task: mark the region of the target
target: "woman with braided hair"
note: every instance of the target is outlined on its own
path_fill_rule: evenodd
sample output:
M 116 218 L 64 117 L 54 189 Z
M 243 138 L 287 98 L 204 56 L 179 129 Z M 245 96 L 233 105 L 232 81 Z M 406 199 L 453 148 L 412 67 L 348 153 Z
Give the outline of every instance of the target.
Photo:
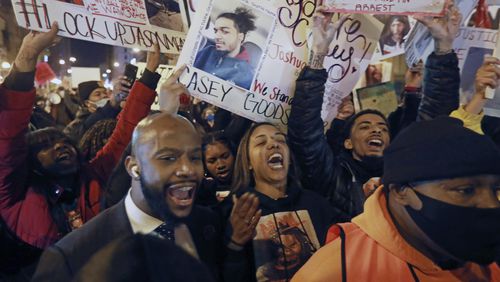
M 116 126 L 117 121 L 113 119 L 106 119 L 98 122 L 86 131 L 82 138 L 79 142 L 79 148 L 82 154 L 82 158 L 86 161 L 92 160 L 100 149 L 106 144 L 113 131 Z

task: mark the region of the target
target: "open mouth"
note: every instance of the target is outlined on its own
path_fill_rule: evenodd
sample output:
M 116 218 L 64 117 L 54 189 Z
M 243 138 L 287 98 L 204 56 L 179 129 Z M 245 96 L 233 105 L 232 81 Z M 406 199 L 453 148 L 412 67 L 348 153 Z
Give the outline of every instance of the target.
M 384 143 L 381 139 L 375 138 L 368 140 L 368 144 L 371 148 L 376 149 L 383 149 L 384 145 Z
M 224 178 L 228 177 L 229 173 L 229 169 L 228 169 L 221 171 L 217 172 L 217 176 L 220 178 Z
M 282 154 L 278 153 L 273 153 L 268 159 L 268 165 L 273 169 L 282 169 L 283 167 L 283 158 Z
M 56 158 L 56 161 L 69 161 L 71 158 L 71 154 L 68 152 L 65 152 L 58 154 Z
M 182 183 L 173 185 L 168 188 L 167 191 L 167 195 L 176 205 L 181 206 L 188 206 L 192 205 L 194 198 L 195 191 L 196 185 L 195 183 L 187 182 L 186 183 Z

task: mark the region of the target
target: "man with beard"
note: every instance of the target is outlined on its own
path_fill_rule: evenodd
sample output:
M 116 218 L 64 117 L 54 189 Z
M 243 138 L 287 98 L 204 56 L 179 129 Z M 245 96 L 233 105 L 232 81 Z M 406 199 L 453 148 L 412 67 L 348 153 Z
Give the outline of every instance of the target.
M 132 178 L 132 186 L 124 200 L 104 212 L 78 230 L 66 237 L 44 252 L 33 281 L 69 281 L 93 254 L 115 239 L 135 233 L 148 234 L 152 233 L 174 242 L 188 253 L 203 262 L 212 270 L 214 277 L 220 278 L 220 265 L 225 249 L 222 242 L 223 238 L 220 223 L 216 214 L 209 209 L 192 205 L 197 189 L 203 177 L 203 168 L 201 152 L 201 139 L 193 125 L 185 118 L 167 113 L 159 113 L 142 120 L 135 129 L 132 139 L 132 152 L 125 162 L 126 169 Z M 185 69 L 181 68 L 174 73 L 162 87 L 164 91 L 177 95 L 181 92 L 187 93 L 186 87 L 176 81 Z
M 330 228 L 328 244 L 317 252 L 313 256 L 294 277 L 294 281 L 495 281 L 500 279 L 500 193 L 500 151 L 489 138 L 464 127 L 460 120 L 449 117 L 441 117 L 434 120 L 415 123 L 399 134 L 385 152 L 383 184 L 366 202 L 364 212 L 349 223 L 336 225 Z
M 235 84 L 246 89 L 250 88 L 255 71 L 250 61 L 250 54 L 242 45 L 245 40 L 247 33 L 255 29 L 255 16 L 248 10 L 244 8 L 237 8 L 234 13 L 230 12 L 220 14 L 217 18 L 214 24 L 215 42 L 209 44 L 198 52 L 193 66 L 225 80 L 231 81 Z
M 302 172 L 302 182 L 304 187 L 315 191 L 327 198 L 334 209 L 337 222 L 347 222 L 363 211 L 363 203 L 372 191 L 367 181 L 375 177 L 381 177 L 383 173 L 383 151 L 390 144 L 389 124 L 397 124 L 398 122 L 388 122 L 382 113 L 375 110 L 365 110 L 358 113 L 348 120 L 345 126 L 346 138 L 343 143 L 344 150 L 338 155 L 334 155 L 324 135 L 324 122 L 321 117 L 321 112 L 328 74 L 324 67 L 324 59 L 329 53 L 331 43 L 339 28 L 347 28 L 354 21 L 344 16 L 335 23 L 331 23 L 333 13 L 325 12 L 324 7 L 318 7 L 313 18 L 312 39 L 312 47 L 309 63 L 304 69 L 297 80 L 296 91 L 291 109 L 288 130 L 289 143 L 296 156 Z M 458 87 L 459 73 L 457 57 L 452 48 L 453 41 L 458 31 L 461 17 L 459 11 L 450 3 L 445 20 L 421 20 L 433 36 L 436 43 L 434 53 L 430 55 L 426 63 L 425 88 L 418 112 L 415 109 L 414 119 L 431 119 L 440 115 L 448 115 L 458 107 Z

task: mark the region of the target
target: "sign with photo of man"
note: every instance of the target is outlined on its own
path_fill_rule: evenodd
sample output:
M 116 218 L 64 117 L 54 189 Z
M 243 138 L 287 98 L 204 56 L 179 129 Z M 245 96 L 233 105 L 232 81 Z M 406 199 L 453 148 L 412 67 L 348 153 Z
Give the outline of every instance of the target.
M 200 3 L 188 34 L 183 51 L 178 61 L 178 65 L 187 64 L 187 69 L 180 78 L 192 95 L 207 102 L 257 122 L 270 122 L 286 129 L 295 90 L 295 81 L 308 61 L 310 25 L 316 6 L 311 4 L 285 1 L 249 1 L 211 0 Z M 325 67 L 329 74 L 329 79 L 326 86 L 322 116 L 327 123 L 333 119 L 340 100 L 349 94 L 370 62 L 377 45 L 383 25 L 371 15 L 354 15 L 344 22 L 337 38 L 330 47 L 330 52 L 325 60 Z M 337 14 L 333 20 L 340 20 Z

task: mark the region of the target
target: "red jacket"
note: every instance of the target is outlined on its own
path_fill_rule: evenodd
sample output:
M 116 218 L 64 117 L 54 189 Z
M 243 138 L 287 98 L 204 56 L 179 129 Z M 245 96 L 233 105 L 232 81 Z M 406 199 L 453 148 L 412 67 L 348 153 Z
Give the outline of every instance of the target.
M 33 246 L 43 249 L 59 240 L 64 234 L 60 233 L 51 215 L 49 207 L 49 199 L 35 187 L 36 183 L 30 183 L 27 160 L 28 154 L 28 148 L 25 139 L 35 97 L 35 89 L 28 92 L 21 92 L 9 90 L 3 84 L 0 89 L 0 214 L 3 220 L 12 232 L 16 234 L 21 240 Z M 93 160 L 83 165 L 80 171 L 81 187 L 78 205 L 83 221 L 87 221 L 99 213 L 101 209 L 100 202 L 103 191 L 100 183 L 106 183 L 111 172 L 118 162 L 124 150 L 131 139 L 132 132 L 139 121 L 146 117 L 155 98 L 155 92 L 139 81 L 137 81 L 132 88 L 125 107 L 119 116 L 117 125 L 107 144 L 101 149 Z

